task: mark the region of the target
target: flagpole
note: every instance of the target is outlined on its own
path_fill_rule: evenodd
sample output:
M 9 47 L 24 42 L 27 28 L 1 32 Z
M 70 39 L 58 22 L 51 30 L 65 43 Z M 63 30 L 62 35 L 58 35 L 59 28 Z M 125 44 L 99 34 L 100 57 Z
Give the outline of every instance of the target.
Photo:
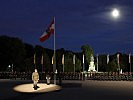
M 130 76 L 131 74 L 131 61 L 130 63 Z
M 47 32 L 44 32 L 40 38 L 41 43 L 42 42 L 49 38 L 51 34 L 54 34 L 54 61 L 52 62 L 54 62 L 53 66 L 54 80 L 54 84 L 56 84 L 56 75 L 55 74 L 57 73 L 56 68 L 56 51 L 55 47 L 56 49 L 55 42 L 55 16 L 52 21 L 48 27 L 46 31 Z
M 63 65 L 63 73 L 64 71 L 64 63 Z
M 63 69 L 63 73 L 64 71 L 64 53 L 62 59 Z
M 13 63 L 12 65 L 12 74 L 13 72 Z
M 42 74 L 43 72 L 43 53 L 42 56 L 42 60 L 41 58 L 42 68 Z
M 120 57 L 119 56 L 121 55 L 117 54 L 117 58 L 118 68 L 119 75 L 120 73 L 120 64 L 119 59 Z
M 84 53 L 83 56 L 83 74 L 84 72 L 84 66 L 85 68 L 84 59 Z
M 34 55 L 34 60 L 35 70 L 36 68 L 36 52 Z
M 43 72 L 43 62 L 42 64 L 42 74 Z
M 75 73 L 75 56 L 74 54 L 73 58 L 74 70 L 74 75 Z
M 53 67 L 54 77 L 54 84 L 56 84 L 56 72 L 55 74 L 56 68 L 56 46 L 55 41 L 56 43 L 55 38 L 55 36 L 56 32 L 54 28 L 54 61 Z M 55 16 L 54 18 L 54 25 L 55 23 Z M 57 27 L 54 26 L 55 29 Z
M 129 59 L 130 67 L 130 76 L 131 74 L 131 52 L 129 55 Z
M 83 62 L 83 69 L 82 76 L 82 80 L 84 80 L 84 72 L 85 68 L 84 57 L 84 53 L 83 55 L 83 60 L 82 58 Z
M 74 65 L 74 75 L 75 73 L 75 63 Z
M 98 71 L 98 53 L 97 55 L 97 73 Z
M 107 54 L 107 66 L 109 62 L 109 54 Z

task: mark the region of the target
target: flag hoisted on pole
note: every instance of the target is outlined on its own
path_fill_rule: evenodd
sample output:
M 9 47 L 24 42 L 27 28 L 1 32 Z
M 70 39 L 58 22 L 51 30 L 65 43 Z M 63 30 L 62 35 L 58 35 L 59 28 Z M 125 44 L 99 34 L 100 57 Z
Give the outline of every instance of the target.
M 44 33 L 41 35 L 40 40 L 42 42 L 43 42 L 48 39 L 51 35 L 52 34 L 54 34 L 54 56 L 53 61 L 54 59 L 53 63 L 53 67 L 54 77 L 54 84 L 56 84 L 56 48 L 55 43 L 56 45 L 55 41 L 56 43 L 55 38 L 55 16 L 52 21 Z
M 55 43 L 56 45 L 55 41 L 56 42 L 55 38 L 56 40 L 55 36 L 56 32 L 55 32 L 55 16 L 54 19 L 53 23 L 54 23 L 52 26 L 54 27 L 54 62 L 53 66 L 54 78 L 54 84 L 56 84 L 56 46 Z M 51 31 L 52 31 L 52 30 L 51 29 Z
M 109 62 L 109 53 L 107 56 L 107 65 Z
M 63 69 L 63 73 L 64 71 L 64 55 L 63 53 L 62 59 Z
M 74 75 L 75 73 L 75 53 L 73 57 L 73 58 L 74 70 Z
M 40 40 L 42 42 L 43 42 L 48 39 L 51 35 L 51 34 L 55 34 L 55 18 L 54 18 L 44 33 L 41 35 Z
M 98 71 L 98 53 L 97 55 L 97 73 Z

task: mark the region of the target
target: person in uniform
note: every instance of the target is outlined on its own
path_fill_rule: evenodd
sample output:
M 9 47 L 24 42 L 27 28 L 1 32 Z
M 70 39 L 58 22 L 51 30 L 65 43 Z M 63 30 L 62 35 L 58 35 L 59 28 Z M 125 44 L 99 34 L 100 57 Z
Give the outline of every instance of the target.
M 32 73 L 32 77 L 34 88 L 33 86 L 34 90 L 38 90 L 36 89 L 40 87 L 37 86 L 37 84 L 39 80 L 39 75 L 37 71 L 37 69 L 34 70 L 36 71 Z
M 50 85 L 50 80 L 51 78 L 49 74 L 46 75 L 47 85 Z

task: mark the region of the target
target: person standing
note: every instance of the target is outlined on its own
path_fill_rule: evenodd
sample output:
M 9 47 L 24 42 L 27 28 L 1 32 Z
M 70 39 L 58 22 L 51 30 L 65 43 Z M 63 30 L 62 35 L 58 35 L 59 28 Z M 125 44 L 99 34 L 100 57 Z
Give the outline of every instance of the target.
M 47 76 L 46 74 L 47 85 L 50 85 L 50 80 L 51 78 L 49 74 Z
M 32 77 L 34 88 L 33 86 L 34 90 L 37 90 L 38 87 L 37 84 L 39 80 L 39 75 L 37 71 L 37 69 L 34 70 L 36 71 L 32 73 Z

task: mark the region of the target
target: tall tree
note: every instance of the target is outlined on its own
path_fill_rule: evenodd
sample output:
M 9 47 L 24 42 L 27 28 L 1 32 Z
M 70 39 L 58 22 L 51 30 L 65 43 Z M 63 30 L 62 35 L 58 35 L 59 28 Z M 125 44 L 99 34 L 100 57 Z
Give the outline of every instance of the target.
M 9 65 L 13 64 L 14 68 L 12 68 L 16 71 L 20 71 L 20 68 L 21 70 L 24 66 L 23 64 L 25 53 L 25 46 L 21 40 L 17 38 L 13 38 L 5 36 L 1 36 L 0 39 L 0 61 L 1 59 L 0 65 L 0 67 L 1 65 L 0 70 L 5 71 L 6 71 L 8 65 L 11 64 Z
M 34 51 L 34 47 L 31 45 L 26 43 L 24 44 L 25 46 L 26 55 L 24 61 L 25 67 L 25 71 L 30 72 L 34 71 L 33 60 Z
M 99 71 L 101 71 L 105 72 L 106 71 L 107 63 L 107 56 L 103 54 L 101 55 L 99 55 L 98 60 Z

